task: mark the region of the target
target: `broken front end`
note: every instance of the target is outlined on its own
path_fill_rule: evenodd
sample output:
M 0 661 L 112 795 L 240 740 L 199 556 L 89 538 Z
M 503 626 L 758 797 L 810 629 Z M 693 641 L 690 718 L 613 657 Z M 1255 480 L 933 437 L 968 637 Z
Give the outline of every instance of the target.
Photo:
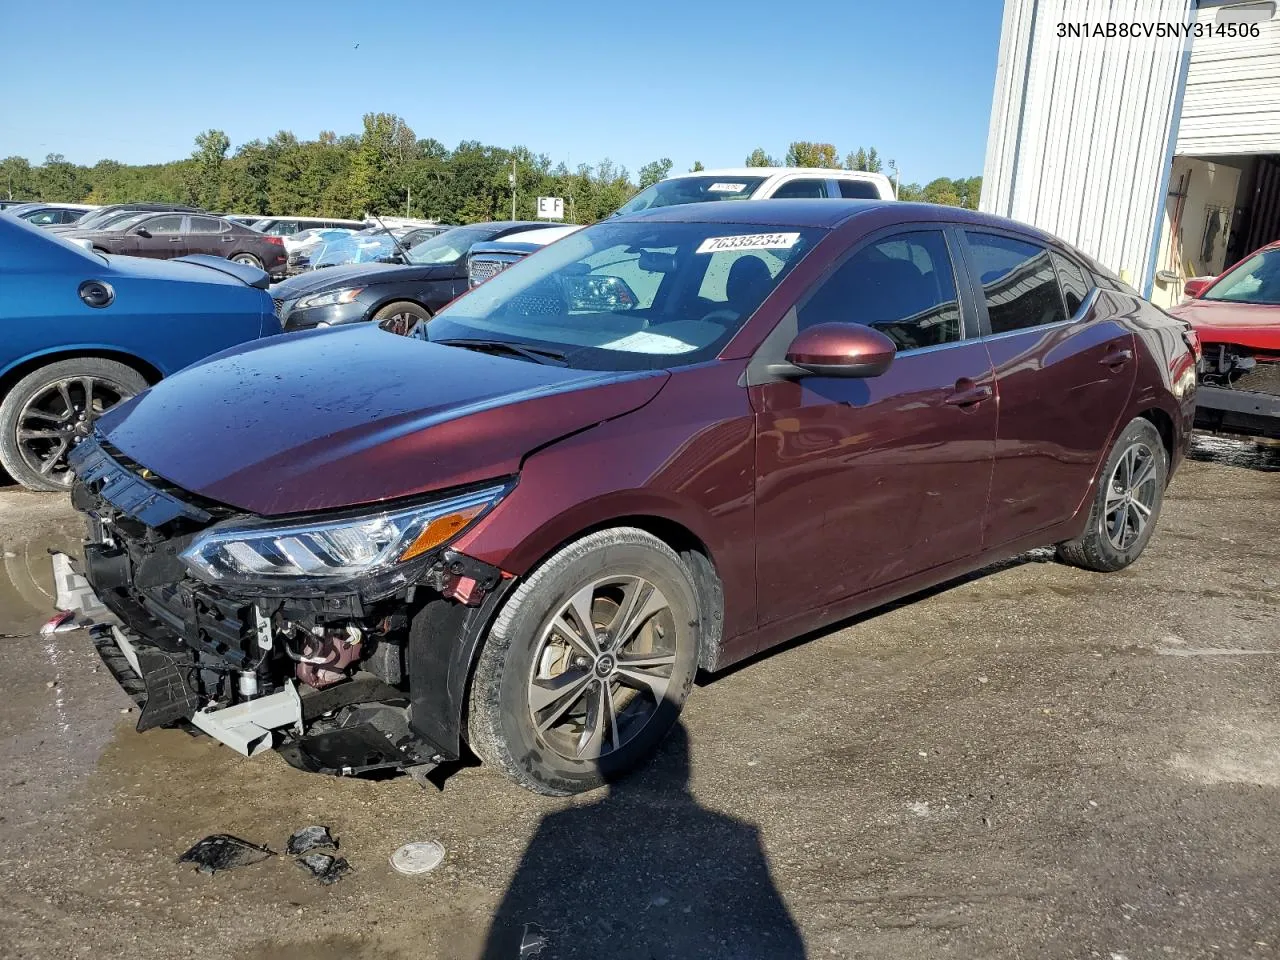
M 1229 343 L 1205 343 L 1199 367 L 1200 385 L 1197 393 L 1196 428 L 1218 433 L 1252 438 L 1265 442 L 1280 443 L 1280 351 L 1257 349 Z
M 98 435 L 79 445 L 68 460 L 77 477 L 71 499 L 88 520 L 83 573 L 101 601 L 124 625 L 99 634 L 95 642 L 107 667 L 141 707 L 138 728 L 190 724 L 248 756 L 276 746 L 294 767 L 350 776 L 405 771 L 418 776 L 458 756 L 462 707 L 471 658 L 498 602 L 512 582 L 502 571 L 450 550 L 447 546 L 506 496 L 513 482 L 499 481 L 450 491 L 425 499 L 280 520 L 249 515 L 180 490 L 134 462 Z

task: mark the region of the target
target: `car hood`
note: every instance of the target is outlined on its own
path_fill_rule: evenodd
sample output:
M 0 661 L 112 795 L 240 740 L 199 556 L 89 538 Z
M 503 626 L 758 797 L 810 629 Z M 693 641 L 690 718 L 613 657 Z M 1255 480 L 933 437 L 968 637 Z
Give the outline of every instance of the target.
M 662 371 L 619 373 L 577 370 L 490 355 L 387 333 L 373 325 L 276 337 L 227 351 L 170 377 L 101 418 L 97 427 L 110 443 L 145 468 L 195 494 L 260 515 L 271 516 L 373 503 L 517 473 L 525 454 L 548 443 L 642 407 L 656 395 L 670 375 Z
M 1191 323 L 1204 343 L 1232 343 L 1255 349 L 1280 350 L 1280 305 L 1251 304 L 1195 299 L 1170 309 L 1170 314 Z
M 271 293 L 274 299 L 288 300 L 307 295 L 358 285 L 362 283 L 380 283 L 444 278 L 453 276 L 459 271 L 455 264 L 433 265 L 429 266 L 380 263 L 362 263 L 328 267 L 295 276 L 272 286 Z

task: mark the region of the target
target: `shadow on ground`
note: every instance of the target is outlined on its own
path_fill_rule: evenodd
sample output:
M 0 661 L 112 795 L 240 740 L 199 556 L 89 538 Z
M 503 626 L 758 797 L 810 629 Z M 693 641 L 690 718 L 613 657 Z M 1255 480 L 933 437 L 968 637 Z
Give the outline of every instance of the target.
M 615 782 L 603 798 L 546 815 L 539 824 L 496 911 L 483 954 L 484 960 L 509 960 L 534 955 L 561 958 L 631 958 L 672 957 L 727 958 L 804 958 L 801 936 L 773 880 L 757 828 L 735 818 L 703 808 L 689 792 L 690 757 L 687 731 L 679 723 L 665 742 L 648 775 Z M 544 940 L 544 951 L 533 953 Z

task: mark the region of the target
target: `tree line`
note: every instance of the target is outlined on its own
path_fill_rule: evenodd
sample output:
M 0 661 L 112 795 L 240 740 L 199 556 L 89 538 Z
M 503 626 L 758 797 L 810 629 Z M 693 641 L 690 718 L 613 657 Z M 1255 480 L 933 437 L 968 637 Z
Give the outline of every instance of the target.
M 361 217 L 371 214 L 421 217 L 453 224 L 510 218 L 513 176 L 517 218 L 534 219 L 537 196 L 564 197 L 567 221 L 586 224 L 606 217 L 639 190 L 670 175 L 673 164 L 667 157 L 642 165 L 634 182 L 628 170 L 608 159 L 571 168 L 524 147 L 504 148 L 465 140 L 451 150 L 433 138 L 419 138 L 400 116 L 388 113 L 365 114 L 362 133 L 339 136 L 326 130 L 313 140 L 301 140 L 288 130 L 232 149 L 226 133 L 211 129 L 198 135 L 190 157 L 161 164 L 129 165 L 106 159 L 91 166 L 76 165 L 53 153 L 37 166 L 16 155 L 0 161 L 0 190 L 12 198 L 105 204 L 130 201 L 169 201 L 228 213 L 315 215 Z M 976 207 L 981 177 L 958 179 L 939 178 L 922 187 L 914 183 L 899 184 L 901 198 Z M 796 140 L 788 148 L 781 164 L 758 148 L 745 161 L 748 166 L 841 166 L 834 145 Z M 887 173 L 875 148 L 848 153 L 843 167 Z

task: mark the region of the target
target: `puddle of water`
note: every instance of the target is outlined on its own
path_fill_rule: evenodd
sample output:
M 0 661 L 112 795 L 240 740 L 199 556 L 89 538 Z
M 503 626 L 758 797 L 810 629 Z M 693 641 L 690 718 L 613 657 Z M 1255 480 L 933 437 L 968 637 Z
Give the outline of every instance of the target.
M 1246 440 L 1239 440 L 1208 434 L 1198 433 L 1194 435 L 1189 456 L 1192 460 L 1238 466 L 1268 472 L 1280 472 L 1280 447 L 1265 445 Z
M 0 554 L 0 633 L 31 633 L 54 612 L 55 591 L 50 549 L 79 556 L 81 538 L 78 522 L 70 521 L 56 524 L 25 539 L 3 544 Z

